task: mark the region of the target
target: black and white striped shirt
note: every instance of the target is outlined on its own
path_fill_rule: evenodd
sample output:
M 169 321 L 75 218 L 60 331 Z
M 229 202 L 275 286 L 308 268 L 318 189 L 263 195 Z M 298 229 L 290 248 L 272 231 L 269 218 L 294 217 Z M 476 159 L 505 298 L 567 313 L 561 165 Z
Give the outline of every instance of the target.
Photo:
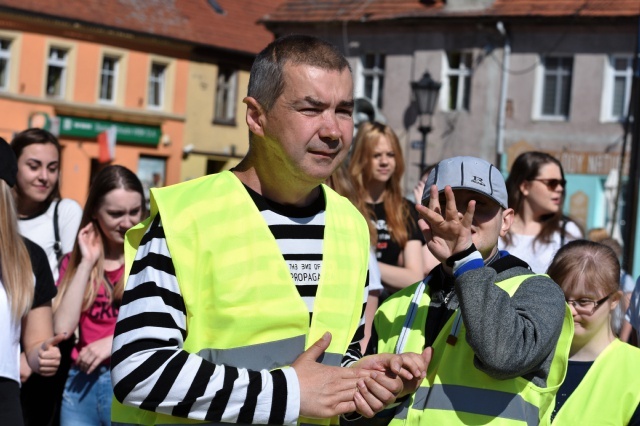
M 112 371 L 114 394 L 128 405 L 172 415 L 216 422 L 270 424 L 295 424 L 299 414 L 300 399 L 298 379 L 293 368 L 256 371 L 213 364 L 182 349 L 186 334 L 186 311 L 159 215 L 157 214 L 139 245 L 124 295 L 113 342 Z M 324 231 L 324 196 L 309 207 L 296 208 L 271 202 L 247 188 L 274 236 L 288 265 L 297 288 L 312 315 L 322 259 L 322 246 Z M 359 342 L 364 336 L 364 309 L 366 304 L 368 283 L 364 283 L 365 291 L 361 320 L 342 365 L 347 365 L 360 357 Z

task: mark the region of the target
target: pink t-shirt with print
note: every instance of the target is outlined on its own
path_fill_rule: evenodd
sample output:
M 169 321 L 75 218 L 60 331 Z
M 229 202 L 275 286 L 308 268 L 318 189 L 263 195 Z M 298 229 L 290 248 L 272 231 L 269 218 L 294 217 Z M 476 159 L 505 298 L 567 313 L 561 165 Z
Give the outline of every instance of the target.
M 77 360 L 79 352 L 87 345 L 103 338 L 114 334 L 115 327 L 119 309 L 117 304 L 109 303 L 108 294 L 103 284 L 99 290 L 96 299 L 92 305 L 88 310 L 81 313 L 79 321 L 79 338 L 71 353 L 71 357 L 74 362 Z M 105 271 L 106 278 L 112 283 L 116 283 L 122 276 L 124 272 L 124 264 L 116 270 L 110 271 Z M 66 271 L 71 256 L 67 255 L 62 260 L 60 266 L 60 277 L 57 284 L 59 284 Z M 107 358 L 101 365 L 109 365 L 111 358 Z

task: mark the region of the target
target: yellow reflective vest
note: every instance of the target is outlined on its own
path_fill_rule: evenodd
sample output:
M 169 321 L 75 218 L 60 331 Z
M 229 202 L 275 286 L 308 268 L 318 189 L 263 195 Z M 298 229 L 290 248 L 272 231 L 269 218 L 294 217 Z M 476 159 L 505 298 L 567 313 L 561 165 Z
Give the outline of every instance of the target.
M 230 172 L 223 172 L 180 184 L 151 191 L 151 218 L 128 232 L 125 245 L 126 271 L 129 271 L 141 238 L 154 217 L 160 213 L 166 240 L 187 312 L 187 335 L 182 349 L 199 355 L 213 363 L 254 370 L 279 368 L 290 365 L 299 355 L 328 331 L 332 333 L 332 341 L 322 361 L 325 365 L 339 365 L 356 331 L 361 316 L 369 252 L 369 237 L 367 225 L 363 217 L 349 201 L 323 185 L 322 189 L 326 202 L 322 264 L 311 324 L 307 306 L 301 298 L 275 239 L 243 184 Z M 114 400 L 111 419 L 116 424 L 172 424 L 195 423 L 190 420 L 125 406 Z M 329 424 L 329 420 L 299 418 L 299 424 Z
M 553 425 L 596 425 L 600 426 L 613 425 L 627 425 L 640 403 L 640 349 L 627 344 L 616 339 L 598 356 L 578 386 L 561 407 L 553 421 Z
M 415 393 L 397 407 L 390 425 L 402 425 L 419 426 L 463 424 L 484 425 L 529 425 L 548 424 L 554 395 L 564 378 L 573 330 L 573 319 L 567 306 L 561 335 L 557 344 L 546 387 L 542 388 L 521 377 L 505 380 L 494 379 L 474 366 L 474 351 L 466 342 L 466 330 L 458 308 L 450 318 L 437 337 L 433 345 L 433 355 L 427 371 L 427 376 Z M 378 311 L 374 320 L 379 339 L 378 352 L 396 352 L 400 337 L 403 348 L 400 352 L 422 352 L 425 344 L 424 328 L 430 302 L 430 298 L 425 284 L 420 282 L 399 292 L 383 304 Z M 512 296 L 523 281 L 532 275 L 521 275 L 504 280 L 495 284 Z M 409 318 L 408 324 L 401 321 L 391 321 L 390 318 Z M 458 336 L 453 345 L 447 342 L 451 336 Z

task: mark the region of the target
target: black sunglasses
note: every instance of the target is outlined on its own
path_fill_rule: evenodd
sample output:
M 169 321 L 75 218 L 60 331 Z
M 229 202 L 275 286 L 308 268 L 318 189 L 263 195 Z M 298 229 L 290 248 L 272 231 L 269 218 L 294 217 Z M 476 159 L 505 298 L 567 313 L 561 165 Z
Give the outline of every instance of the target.
M 532 180 L 541 182 L 546 185 L 548 189 L 552 191 L 556 189 L 561 184 L 564 189 L 566 186 L 567 181 L 564 179 L 532 179 Z

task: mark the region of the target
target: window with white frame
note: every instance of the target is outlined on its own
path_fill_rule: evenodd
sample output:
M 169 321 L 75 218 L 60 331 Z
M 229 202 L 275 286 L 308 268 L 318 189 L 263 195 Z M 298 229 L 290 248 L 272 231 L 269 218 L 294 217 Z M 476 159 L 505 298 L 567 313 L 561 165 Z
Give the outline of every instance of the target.
M 543 58 L 542 62 L 543 70 L 543 77 L 541 107 L 541 117 L 560 118 L 565 119 L 569 117 L 572 77 L 573 61 L 572 57 L 549 56 Z
M 449 111 L 468 111 L 469 109 L 473 55 L 472 52 L 454 51 L 446 53 L 446 70 L 445 74 L 446 78 L 445 84 L 447 89 L 444 92 L 443 98 L 445 109 Z
M 385 64 L 385 54 L 372 53 L 370 54 L 361 55 L 361 73 L 359 96 L 363 96 L 369 98 L 377 108 L 383 108 L 383 95 Z
M 167 65 L 165 64 L 153 62 L 151 66 L 148 89 L 148 106 L 152 108 L 162 108 L 164 101 L 166 82 L 166 71 Z
M 216 90 L 214 121 L 224 123 L 235 123 L 236 115 L 237 71 L 229 68 L 219 68 Z
M 100 86 L 99 97 L 100 101 L 110 103 L 115 102 L 115 92 L 119 58 L 111 56 L 103 56 L 100 79 Z
M 52 97 L 62 97 L 65 92 L 68 50 L 56 47 L 50 47 L 47 63 L 46 95 Z
M 10 52 L 11 41 L 4 39 L 0 39 L 0 90 L 7 90 L 9 85 L 9 76 Z
M 630 100 L 633 75 L 633 57 L 630 55 L 614 55 L 609 58 L 610 74 L 610 97 L 609 118 L 615 120 L 620 120 L 624 119 L 627 113 Z

